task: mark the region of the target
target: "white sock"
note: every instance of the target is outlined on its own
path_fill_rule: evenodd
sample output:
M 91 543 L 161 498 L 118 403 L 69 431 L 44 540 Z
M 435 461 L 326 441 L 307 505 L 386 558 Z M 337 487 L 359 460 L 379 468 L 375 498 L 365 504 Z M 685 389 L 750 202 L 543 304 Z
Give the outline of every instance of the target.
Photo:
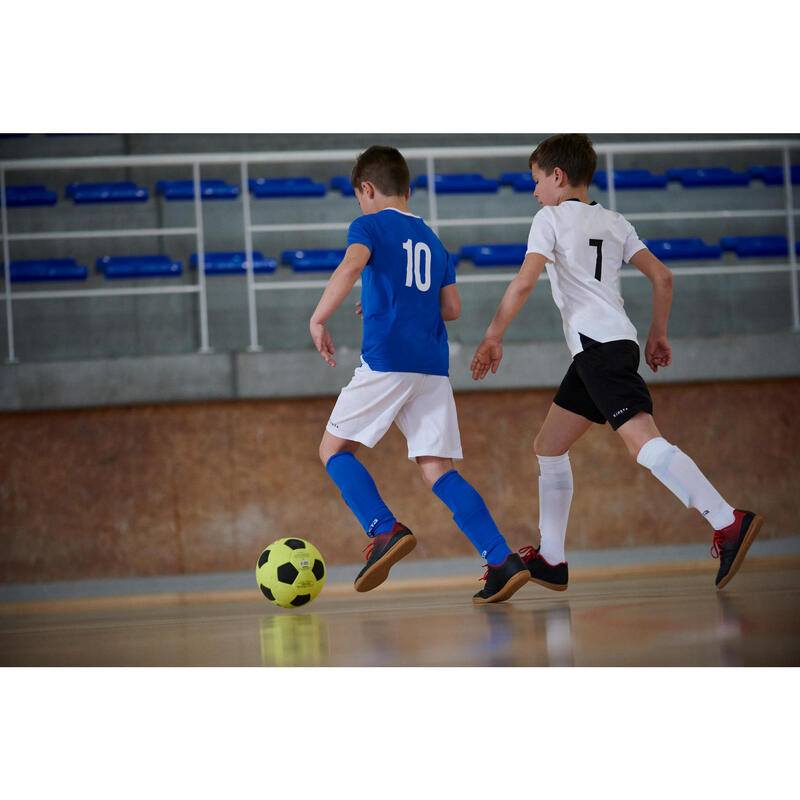
M 537 456 L 540 468 L 539 487 L 539 498 L 540 510 L 539 523 L 541 538 L 539 554 L 549 563 L 553 565 L 566 561 L 564 544 L 573 490 L 573 481 L 569 455 L 566 453 L 556 457 Z
M 654 476 L 676 495 L 685 506 L 697 509 L 707 520 L 716 531 L 734 522 L 734 509 L 724 500 L 691 459 L 678 448 L 660 437 L 648 441 L 641 449 L 637 457 L 637 462 L 650 470 Z

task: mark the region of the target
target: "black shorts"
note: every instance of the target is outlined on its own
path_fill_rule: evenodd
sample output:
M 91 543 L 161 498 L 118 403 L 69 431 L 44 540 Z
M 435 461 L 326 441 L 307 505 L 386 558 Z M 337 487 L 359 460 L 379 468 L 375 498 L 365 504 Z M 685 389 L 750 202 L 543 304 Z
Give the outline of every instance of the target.
M 581 335 L 584 350 L 576 354 L 552 402 L 559 406 L 599 424 L 609 421 L 614 431 L 642 410 L 652 415 L 652 400 L 646 384 L 638 372 L 640 353 L 638 344 L 630 340 L 622 340 L 600 343 Z

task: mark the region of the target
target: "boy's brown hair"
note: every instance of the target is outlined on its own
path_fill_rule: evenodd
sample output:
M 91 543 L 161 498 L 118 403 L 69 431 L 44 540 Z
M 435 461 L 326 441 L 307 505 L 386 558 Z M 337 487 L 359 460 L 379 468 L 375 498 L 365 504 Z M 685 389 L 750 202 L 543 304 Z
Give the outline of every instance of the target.
M 383 194 L 389 196 L 405 196 L 408 192 L 410 185 L 410 174 L 408 166 L 403 156 L 396 148 L 387 146 L 373 145 L 360 154 L 352 170 L 350 180 L 352 187 L 360 190 L 362 182 L 367 181 L 371 183 Z
M 590 185 L 597 165 L 597 155 L 588 136 L 584 134 L 559 134 L 550 137 L 539 144 L 529 158 L 529 167 L 532 167 L 534 163 L 548 175 L 557 167 L 566 172 L 570 186 Z

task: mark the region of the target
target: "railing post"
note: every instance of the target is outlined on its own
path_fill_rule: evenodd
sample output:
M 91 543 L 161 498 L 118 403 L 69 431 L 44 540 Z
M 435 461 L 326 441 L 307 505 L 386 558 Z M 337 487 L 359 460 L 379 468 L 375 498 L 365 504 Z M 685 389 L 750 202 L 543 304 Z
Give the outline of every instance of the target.
M 612 211 L 616 211 L 616 200 L 614 174 L 614 159 L 613 154 L 610 150 L 606 155 L 606 166 L 608 186 L 608 208 Z
M 426 164 L 428 183 L 429 222 L 429 225 L 438 236 L 438 215 L 435 184 L 435 178 L 434 157 L 429 155 L 426 159 Z
M 11 285 L 7 211 L 5 176 L 5 169 L 0 167 L 0 214 L 2 221 L 3 259 L 4 266 L 8 349 L 8 363 L 17 363 L 15 355 L 12 308 Z
M 791 163 L 789 147 L 784 147 L 783 152 L 783 179 L 786 205 L 787 237 L 789 249 L 789 262 L 791 267 L 790 278 L 793 326 L 795 331 L 800 331 L 800 299 L 798 295 L 798 266 L 795 248 L 796 239 L 795 234 L 792 184 L 791 179 Z
M 194 200 L 198 262 L 199 313 L 201 343 L 199 353 L 211 353 L 209 345 L 205 263 L 203 213 L 202 215 L 202 198 L 199 162 L 194 162 L 193 167 Z
M 262 350 L 258 343 L 257 322 L 255 296 L 255 287 L 253 267 L 253 255 L 252 230 L 247 161 L 242 161 L 241 166 L 241 174 L 243 209 L 243 218 L 246 256 L 246 266 L 248 309 L 248 314 L 250 334 L 250 343 L 247 348 L 248 352 L 258 352 Z

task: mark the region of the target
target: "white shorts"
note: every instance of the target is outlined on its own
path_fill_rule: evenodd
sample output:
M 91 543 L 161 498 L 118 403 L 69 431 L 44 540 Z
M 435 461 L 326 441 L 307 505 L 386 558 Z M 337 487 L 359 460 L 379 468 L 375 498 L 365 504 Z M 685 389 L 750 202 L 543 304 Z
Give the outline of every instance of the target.
M 407 440 L 409 460 L 423 455 L 457 459 L 463 458 L 455 404 L 451 384 L 448 377 L 415 373 L 374 371 L 362 360 L 349 384 L 342 389 L 326 427 L 327 431 L 337 437 L 361 443 L 372 449 L 383 436 L 394 421 Z

